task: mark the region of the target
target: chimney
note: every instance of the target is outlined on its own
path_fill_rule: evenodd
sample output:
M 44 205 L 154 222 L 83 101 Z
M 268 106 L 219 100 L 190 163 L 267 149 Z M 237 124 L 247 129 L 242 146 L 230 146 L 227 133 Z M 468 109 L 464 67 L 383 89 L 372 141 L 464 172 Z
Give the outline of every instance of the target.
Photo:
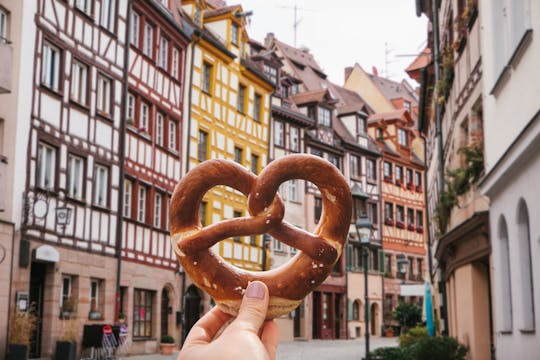
M 268 33 L 267 33 L 265 38 L 264 40 L 264 44 L 266 48 L 269 48 L 274 39 L 274 33 L 270 32 Z
M 372 73 L 374 76 L 378 76 L 378 71 L 376 66 L 373 66 L 372 69 Z
M 351 73 L 353 69 L 353 67 L 352 67 L 348 66 L 350 67 L 345 67 L 344 72 L 344 77 L 345 81 L 347 80 Z

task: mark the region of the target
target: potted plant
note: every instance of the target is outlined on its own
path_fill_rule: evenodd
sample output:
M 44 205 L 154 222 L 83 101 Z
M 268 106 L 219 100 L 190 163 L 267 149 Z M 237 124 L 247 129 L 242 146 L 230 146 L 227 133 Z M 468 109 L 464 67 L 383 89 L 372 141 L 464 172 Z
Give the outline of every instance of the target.
M 405 227 L 405 223 L 404 225 L 403 221 L 397 220 L 396 223 L 396 227 L 401 228 L 399 229 L 404 229 Z
M 392 226 L 394 226 L 394 222 L 392 218 L 388 217 L 385 217 L 385 222 L 384 220 L 385 225 Z
M 160 349 L 162 354 L 165 355 L 171 355 L 176 347 L 175 342 L 173 337 L 169 335 L 163 335 L 161 338 L 160 345 Z
M 72 297 L 68 297 L 70 298 L 65 299 L 62 305 L 60 313 L 60 318 L 63 319 L 69 319 L 72 315 L 72 314 L 76 312 L 77 307 L 75 299 Z
M 58 338 L 56 343 L 56 347 L 54 360 L 76 360 L 77 350 L 77 333 L 78 321 L 76 316 L 70 315 L 70 318 L 62 321 L 62 333 Z
M 386 326 L 384 332 L 385 337 L 392 337 L 394 336 L 394 332 L 392 327 L 390 326 Z
M 125 324 L 126 320 L 125 314 L 121 312 L 118 315 L 118 323 L 121 324 Z
M 8 360 L 22 360 L 27 359 L 28 353 L 28 349 L 32 335 L 38 323 L 38 319 L 33 310 L 25 311 L 27 312 L 16 310 L 12 315 L 10 321 L 9 343 L 7 357 Z

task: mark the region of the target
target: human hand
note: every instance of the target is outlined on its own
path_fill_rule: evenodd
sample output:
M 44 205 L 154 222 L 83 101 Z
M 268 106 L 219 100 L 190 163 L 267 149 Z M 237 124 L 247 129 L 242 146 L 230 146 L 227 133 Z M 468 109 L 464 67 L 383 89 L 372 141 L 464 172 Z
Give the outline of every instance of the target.
M 215 338 L 220 329 L 228 322 L 231 316 L 219 310 L 217 306 L 212 309 L 193 326 L 188 335 L 177 360 L 206 359 L 229 359 L 233 360 L 250 359 L 258 360 L 275 359 L 279 338 L 279 329 L 273 320 L 265 321 L 269 299 L 268 287 L 260 281 L 255 281 L 248 284 L 237 318 L 228 325 L 219 336 Z

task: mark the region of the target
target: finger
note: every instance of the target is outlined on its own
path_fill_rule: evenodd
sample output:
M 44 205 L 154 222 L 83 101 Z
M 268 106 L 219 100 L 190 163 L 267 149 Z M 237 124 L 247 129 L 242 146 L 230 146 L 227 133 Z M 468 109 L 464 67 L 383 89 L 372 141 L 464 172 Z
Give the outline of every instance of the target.
M 267 313 L 269 297 L 267 286 L 262 282 L 258 281 L 254 281 L 249 283 L 240 307 L 238 315 L 231 325 L 233 329 L 247 330 L 257 334 L 265 319 Z
M 202 342 L 206 343 L 211 342 L 214 337 L 224 324 L 229 320 L 231 316 L 221 311 L 218 307 L 214 307 L 198 321 L 191 329 L 186 339 L 186 344 L 189 344 L 191 342 Z
M 265 321 L 262 328 L 261 342 L 262 342 L 268 353 L 270 359 L 275 359 L 278 345 L 279 341 L 279 329 L 275 321 L 271 320 L 269 321 Z

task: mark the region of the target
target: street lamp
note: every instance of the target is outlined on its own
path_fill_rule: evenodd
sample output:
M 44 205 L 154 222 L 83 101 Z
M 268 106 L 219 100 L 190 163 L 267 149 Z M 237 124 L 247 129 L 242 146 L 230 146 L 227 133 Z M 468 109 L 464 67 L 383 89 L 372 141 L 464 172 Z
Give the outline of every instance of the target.
M 369 332 L 368 319 L 369 309 L 368 286 L 368 260 L 369 250 L 367 246 L 369 246 L 373 230 L 373 225 L 366 214 L 362 214 L 355 224 L 357 235 L 362 248 L 363 260 L 364 284 L 364 310 L 365 332 L 365 359 L 370 360 L 369 349 Z
M 409 262 L 405 256 L 403 255 L 397 257 L 397 264 L 398 270 L 402 277 L 402 284 L 405 284 L 405 275 L 407 271 L 407 266 Z

